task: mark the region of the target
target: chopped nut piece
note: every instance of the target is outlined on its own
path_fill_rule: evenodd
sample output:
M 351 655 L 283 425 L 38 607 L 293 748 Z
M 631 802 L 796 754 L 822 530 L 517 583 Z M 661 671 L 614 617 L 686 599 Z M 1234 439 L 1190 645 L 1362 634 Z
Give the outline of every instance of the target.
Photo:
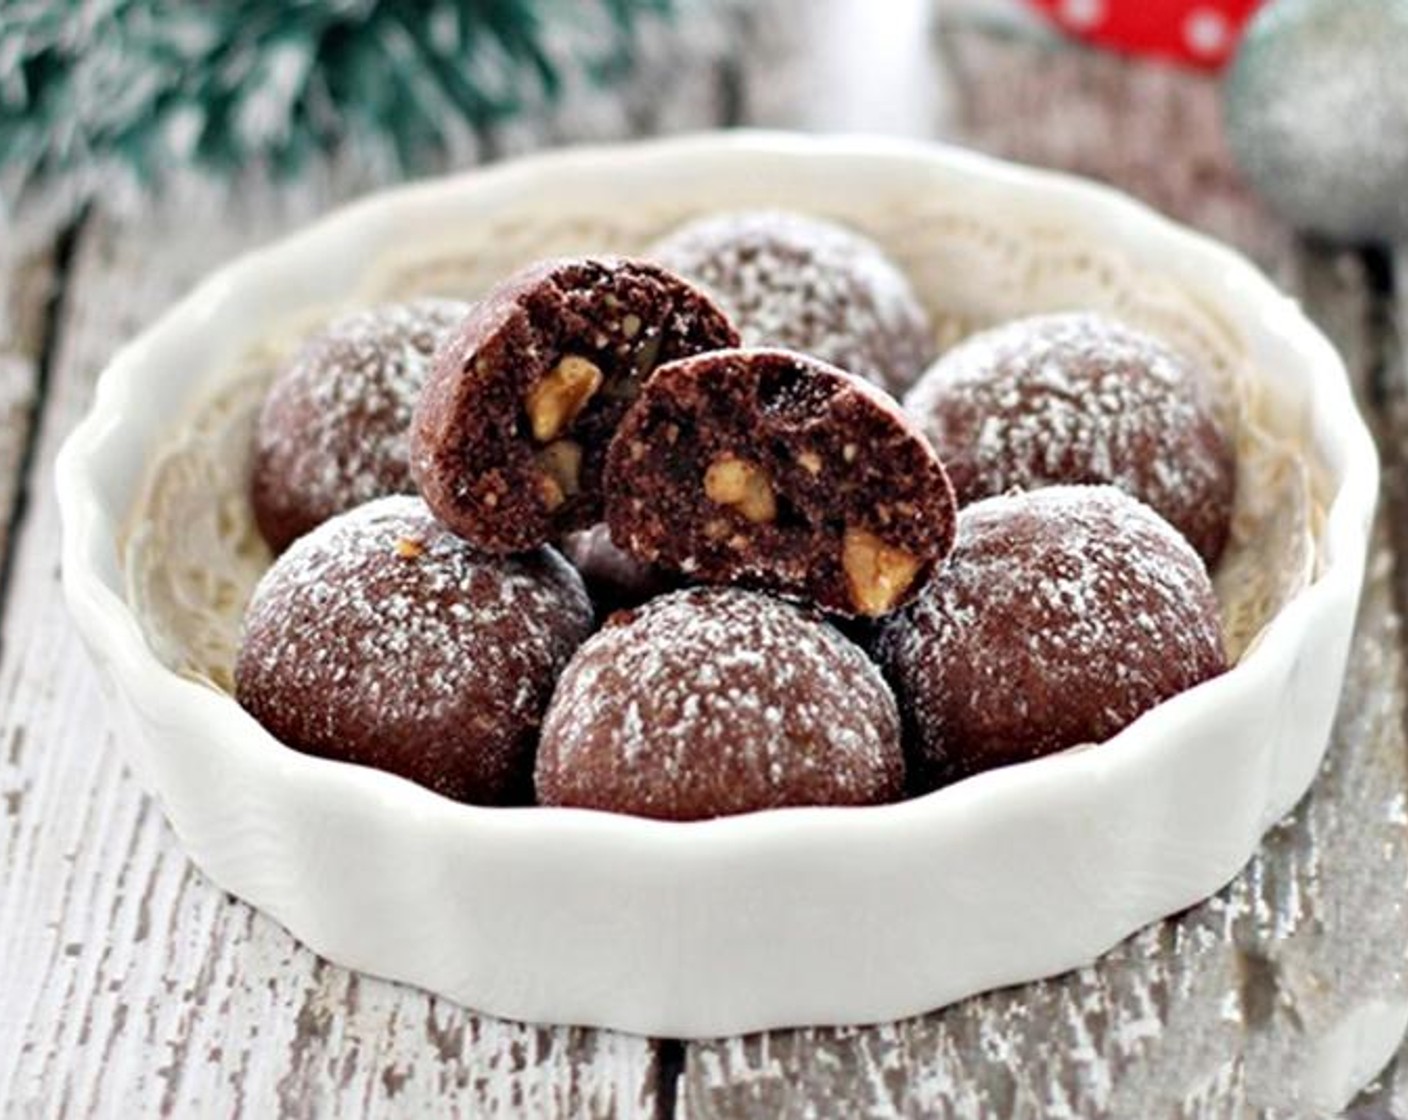
M 843 460 L 848 463 L 854 462 L 858 453 L 858 448 L 856 444 L 852 443 L 846 443 L 842 450 Z
M 557 481 L 550 475 L 543 474 L 538 478 L 538 485 L 544 502 L 549 512 L 555 511 L 564 504 L 566 497 Z
M 642 321 L 639 316 L 632 313 L 627 313 L 622 320 L 621 327 L 622 333 L 626 339 L 633 339 L 639 332 L 642 325 Z
M 568 497 L 574 496 L 580 492 L 580 476 L 582 460 L 582 447 L 570 439 L 552 442 L 538 454 L 538 462 L 547 477 L 555 484 L 560 499 L 555 503 L 548 502 L 554 508 Z
M 393 547 L 397 555 L 404 559 L 415 559 L 423 555 L 425 550 L 422 542 L 416 539 L 403 537 L 396 540 Z
M 760 467 L 740 458 L 726 454 L 716 459 L 706 471 L 704 482 L 705 493 L 712 501 L 735 509 L 751 522 L 768 523 L 774 520 L 777 512 L 775 495 L 766 472 Z
M 901 600 L 910 587 L 921 566 L 920 561 L 902 549 L 888 544 L 867 530 L 849 527 L 845 532 L 842 547 L 842 565 L 846 575 L 851 601 L 858 610 L 869 617 L 877 617 L 888 612 Z
M 573 423 L 591 398 L 600 388 L 603 382 L 602 370 L 588 359 L 575 355 L 566 355 L 527 394 L 525 404 L 534 438 L 541 443 L 556 439 Z
M 797 460 L 800 466 L 813 475 L 819 475 L 823 465 L 821 458 L 815 451 L 805 450 L 798 454 Z

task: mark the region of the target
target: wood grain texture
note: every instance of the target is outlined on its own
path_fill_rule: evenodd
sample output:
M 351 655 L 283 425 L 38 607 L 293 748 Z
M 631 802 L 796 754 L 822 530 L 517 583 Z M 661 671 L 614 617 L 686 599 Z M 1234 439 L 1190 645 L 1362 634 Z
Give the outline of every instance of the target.
M 1364 389 L 1383 460 L 1383 518 L 1388 525 L 1396 559 L 1395 598 L 1399 616 L 1408 617 L 1408 537 L 1408 346 L 1408 252 L 1401 248 L 1389 260 L 1373 259 L 1369 271 L 1379 273 L 1378 282 L 1382 288 L 1391 277 L 1393 288 L 1383 302 L 1369 315 L 1379 318 L 1382 349 L 1373 368 L 1374 377 Z M 1352 1120 L 1408 1120 L 1408 1037 L 1393 1062 L 1356 1102 Z
M 1146 929 L 1086 969 L 1061 978 L 968 1000 L 936 1015 L 866 1030 L 781 1032 L 689 1047 L 681 1098 L 690 1117 L 828 1115 L 846 1103 L 868 1116 L 1161 1117 L 1324 1115 L 1334 1103 L 1315 1094 L 1360 1015 L 1372 1015 L 1380 999 L 1408 994 L 1408 756 L 1405 752 L 1402 633 L 1393 602 L 1391 553 L 1379 533 L 1339 719 L 1325 767 L 1308 798 L 1267 837 L 1258 856 L 1231 886 L 1195 910 Z
M 0 1103 L 23 1115 L 654 1116 L 658 1047 L 644 1040 L 602 1032 L 544 1029 L 484 1018 L 418 991 L 346 972 L 320 961 L 271 921 L 214 888 L 188 863 L 154 805 L 127 775 L 115 750 L 112 716 L 62 608 L 55 565 L 60 528 L 51 495 L 54 454 L 89 402 L 93 378 L 114 349 L 216 265 L 374 184 L 365 165 L 319 166 L 291 189 L 254 182 L 223 196 L 179 180 L 142 215 L 92 221 L 82 232 L 63 297 L 43 430 L 28 485 L 39 497 L 17 546 L 11 602 L 0 632 Z M 569 90 L 559 106 L 538 118 L 480 137 L 468 155 L 485 157 L 552 144 L 718 124 L 731 98 L 719 67 L 734 26 L 714 15 L 689 23 L 690 39 L 670 39 L 659 26 L 646 26 L 642 74 L 624 99 L 585 89 Z M 0 308 L 14 308 L 13 363 L 0 366 L 0 390 L 27 416 L 43 339 L 36 332 L 40 272 L 5 271 L 0 260 Z M 22 446 L 26 424 L 0 419 L 0 509 L 8 509 L 6 457 L 11 432 Z
M 655 1052 L 644 1040 L 585 1031 L 546 1030 L 483 1019 L 421 993 L 326 966 L 273 923 L 213 888 L 188 864 L 154 805 L 128 777 L 114 748 L 111 714 L 61 606 L 56 565 L 60 525 L 50 496 L 56 447 L 87 405 L 94 375 L 112 351 L 216 262 L 324 209 L 339 190 L 325 186 L 298 192 L 248 193 L 236 207 L 193 196 L 144 224 L 93 222 L 81 235 L 64 302 L 61 332 L 32 484 L 40 495 L 19 539 L 0 662 L 0 1001 L 0 1102 L 14 1102 L 22 1115 L 468 1115 L 651 1115 Z
M 51 250 L 26 251 L 4 236 L 7 231 L 0 225 L 0 573 L 5 572 L 12 529 L 18 514 L 23 482 L 22 476 L 31 442 L 33 421 L 41 390 L 42 364 L 50 325 L 48 311 L 55 282 L 55 253 Z
M 1305 802 L 1268 836 L 1259 855 L 1234 884 L 1208 903 L 1142 932 L 1091 967 L 1059 979 L 980 997 L 925 1018 L 863 1030 L 780 1032 L 687 1047 L 680 1111 L 692 1117 L 829 1115 L 846 1109 L 872 1116 L 1168 1116 L 1323 1115 L 1332 1103 L 1312 1094 L 1360 1015 L 1373 1016 L 1380 998 L 1408 993 L 1408 761 L 1405 757 L 1403 659 L 1387 530 L 1380 528 L 1340 718 L 1325 770 Z M 1366 405 L 1386 358 L 1382 299 L 1361 256 L 1302 247 L 1241 187 L 1222 143 L 1217 89 L 1208 79 L 1072 49 L 960 19 L 942 27 L 939 41 L 954 85 L 959 135 L 987 151 L 1104 180 L 1243 248 L 1283 282 L 1297 287 L 1344 354 Z M 1361 1115 L 1407 1115 L 1391 1072 L 1353 1106 Z
M 1408 558 L 1408 247 L 1392 258 L 1392 275 L 1380 275 L 1380 282 L 1388 289 L 1381 316 L 1384 348 L 1368 390 L 1384 474 L 1384 496 L 1398 557 Z M 1399 564 L 1399 610 L 1408 612 L 1408 559 Z M 1381 270 L 1389 262 L 1377 257 L 1373 262 Z
M 1167 214 L 1242 248 L 1280 280 L 1294 264 L 1294 238 L 1247 190 L 1234 168 L 1225 140 L 1216 80 L 1155 63 L 1134 63 L 1122 57 L 1071 46 L 954 17 L 939 27 L 938 44 L 955 89 L 958 135 L 966 142 L 997 155 L 1080 174 L 1125 189 Z
M 1262 852 L 1235 883 L 1206 905 L 1145 930 L 1091 967 L 1065 977 L 967 1001 L 935 1016 L 866 1030 L 782 1032 L 690 1048 L 682 1094 L 684 1114 L 692 1117 L 828 1115 L 846 1103 L 866 1116 L 1048 1116 L 1187 1117 L 1325 1113 L 1301 1093 L 1317 1063 L 1331 1060 L 1336 1030 L 1389 989 L 1404 990 L 1408 850 L 1402 798 L 1377 793 L 1408 788 L 1402 744 L 1403 689 L 1383 687 L 1402 673 L 1398 620 L 1391 610 L 1387 553 L 1380 547 L 1363 614 L 1340 720 L 1326 768 L 1309 798 L 1269 836 Z M 1382 911 L 1366 914 L 1369 899 Z

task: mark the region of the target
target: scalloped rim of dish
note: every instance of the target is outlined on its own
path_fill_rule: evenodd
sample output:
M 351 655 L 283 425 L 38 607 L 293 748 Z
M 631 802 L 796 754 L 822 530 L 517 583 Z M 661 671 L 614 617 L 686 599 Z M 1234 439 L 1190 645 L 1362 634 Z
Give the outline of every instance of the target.
M 853 136 L 817 138 L 774 133 L 738 132 L 560 150 L 382 192 L 343 207 L 271 246 L 252 251 L 213 274 L 116 355 L 100 377 L 91 409 L 62 447 L 55 474 L 63 528 L 62 581 L 70 609 L 84 639 L 122 692 L 147 719 L 190 729 L 248 755 L 272 780 L 299 784 L 323 797 L 345 795 L 427 828 L 474 830 L 485 843 L 521 841 L 627 850 L 644 860 L 671 863 L 679 859 L 762 860 L 850 837 L 886 835 L 901 843 L 909 825 L 922 820 L 981 812 L 996 799 L 1040 797 L 1050 774 L 1078 772 L 1094 784 L 1118 770 L 1143 766 L 1146 750 L 1173 739 L 1197 715 L 1271 682 L 1273 646 L 1307 642 L 1313 611 L 1333 596 L 1357 600 L 1379 480 L 1376 450 L 1354 403 L 1342 361 L 1316 327 L 1239 253 L 1180 226 L 1115 190 L 1054 172 L 1037 171 L 934 144 Z M 1078 211 L 1120 244 L 1127 238 L 1182 262 L 1182 273 L 1200 272 L 1204 295 L 1231 299 L 1304 355 L 1317 374 L 1306 408 L 1319 442 L 1334 450 L 1339 484 L 1331 499 L 1320 540 L 1323 568 L 1317 579 L 1274 617 L 1255 648 L 1228 673 L 1158 706 L 1106 744 L 994 770 L 916 798 L 864 809 L 792 808 L 683 824 L 563 808 L 491 808 L 456 803 L 390 774 L 300 754 L 278 743 L 227 695 L 177 674 L 159 662 L 125 600 L 116 543 L 131 506 L 134 445 L 149 458 L 153 436 L 172 420 L 153 416 L 144 373 L 217 323 L 249 314 L 236 306 L 250 288 L 297 293 L 304 272 L 331 272 L 357 256 L 357 247 L 385 240 L 386 229 L 444 196 L 470 190 L 487 205 L 496 205 L 550 170 L 561 177 L 608 159 L 616 166 L 739 157 L 799 163 L 838 160 L 938 164 L 951 173 L 1052 200 L 1065 215 Z M 1297 776 L 1269 787 L 1258 834 L 1289 810 L 1309 783 Z M 576 1020 L 654 1031 L 659 1025 L 601 1015 Z M 836 1021 L 862 1021 L 925 1010 L 923 999 L 913 1005 Z M 671 1033 L 683 1036 L 720 1033 L 679 1021 Z M 776 1025 L 764 1014 L 753 1025 Z M 1224 882 L 1241 867 L 1225 867 Z

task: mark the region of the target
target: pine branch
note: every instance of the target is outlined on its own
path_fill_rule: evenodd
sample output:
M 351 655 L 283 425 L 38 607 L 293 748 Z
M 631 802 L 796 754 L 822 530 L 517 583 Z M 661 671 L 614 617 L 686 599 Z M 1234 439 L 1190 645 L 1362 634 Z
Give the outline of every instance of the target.
M 619 81 L 630 69 L 641 19 L 673 17 L 678 0 L 253 0 L 227 5 L 192 4 L 183 0 L 0 0 L 0 192 L 12 204 L 58 180 L 82 180 L 90 191 L 113 179 L 151 185 L 173 167 L 192 166 L 220 174 L 256 165 L 287 174 L 315 154 L 358 142 L 379 145 L 406 171 L 415 170 L 462 138 L 519 114 L 546 109 L 560 96 L 569 73 L 599 84 Z

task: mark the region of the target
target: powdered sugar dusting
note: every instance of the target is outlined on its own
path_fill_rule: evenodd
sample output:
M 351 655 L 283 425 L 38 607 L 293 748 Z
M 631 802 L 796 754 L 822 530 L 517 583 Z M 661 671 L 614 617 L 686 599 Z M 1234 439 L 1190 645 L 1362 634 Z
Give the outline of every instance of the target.
M 896 705 L 880 674 L 860 650 L 819 617 L 769 596 L 731 588 L 692 588 L 655 599 L 638 610 L 618 616 L 581 648 L 564 674 L 546 718 L 538 767 L 539 794 L 547 802 L 620 808 L 645 815 L 677 818 L 715 815 L 789 804 L 861 804 L 898 796 L 902 766 Z
M 276 516 L 297 517 L 301 529 L 384 494 L 414 492 L 409 471 L 409 428 L 411 416 L 437 347 L 466 316 L 470 305 L 454 300 L 428 298 L 402 304 L 387 304 L 340 317 L 306 343 L 271 387 L 256 428 L 254 462 L 256 499 L 277 508 Z
M 1222 669 L 1223 657 L 1216 602 L 1204 566 L 1189 544 L 1151 509 L 1112 487 L 1061 486 L 986 499 L 961 511 L 955 550 L 915 603 L 883 629 L 876 651 L 909 709 L 920 739 L 936 757 L 977 737 L 1000 745 L 1001 750 L 1027 756 L 1112 735 L 1148 707 Z M 1061 742 L 1062 737 L 1083 729 L 1087 735 Z
M 560 556 L 548 550 L 507 559 L 484 556 L 437 524 L 419 498 L 396 496 L 378 500 L 329 521 L 296 542 L 262 578 L 249 605 L 236 676 L 240 701 L 304 747 L 356 751 L 355 740 L 369 736 L 391 746 L 422 743 L 453 755 L 457 741 L 506 756 L 480 764 L 494 773 L 507 769 L 526 729 L 536 728 L 559 670 L 591 627 L 591 608 L 578 575 Z
M 745 346 L 777 346 L 802 351 L 892 390 L 901 390 L 916 377 L 932 353 L 933 330 L 907 279 L 875 243 L 849 229 L 811 217 L 778 210 L 713 215 L 691 222 L 652 247 L 649 253 L 662 263 L 707 287 L 737 326 Z
M 961 501 L 1060 482 L 1111 483 L 1146 502 L 1186 532 L 1207 558 L 1216 558 L 1231 514 L 1234 465 L 1229 444 L 1217 425 L 1195 374 L 1180 357 L 1156 341 L 1100 315 L 1077 313 L 1031 317 L 976 335 L 943 356 L 906 397 L 906 409 L 921 423 L 947 466 Z

